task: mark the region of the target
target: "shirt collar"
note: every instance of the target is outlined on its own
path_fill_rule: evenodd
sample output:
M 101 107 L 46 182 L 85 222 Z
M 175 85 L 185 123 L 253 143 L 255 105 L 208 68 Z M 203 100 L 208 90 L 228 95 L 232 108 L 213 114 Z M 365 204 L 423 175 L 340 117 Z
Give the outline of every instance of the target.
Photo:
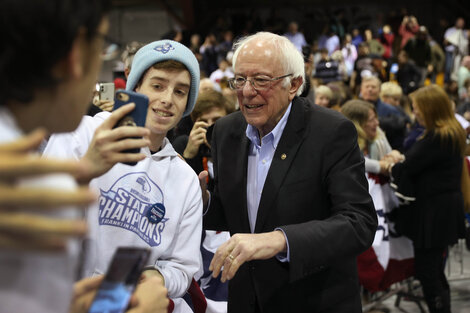
M 291 110 L 292 102 L 290 102 L 288 107 L 286 111 L 280 120 L 277 124 L 272 131 L 263 137 L 264 141 L 271 141 L 274 149 L 276 149 L 282 135 L 284 129 L 287 123 L 288 117 Z M 246 135 L 249 140 L 256 146 L 261 146 L 258 130 L 252 125 L 248 124 L 246 130 Z

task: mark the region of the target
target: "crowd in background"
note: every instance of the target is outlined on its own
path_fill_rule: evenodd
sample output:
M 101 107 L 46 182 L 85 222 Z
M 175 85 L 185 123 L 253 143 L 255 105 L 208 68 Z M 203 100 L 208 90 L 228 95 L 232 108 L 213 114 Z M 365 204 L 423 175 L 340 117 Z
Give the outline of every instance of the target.
M 114 127 L 135 105 L 113 108 L 114 101 L 101 99 L 97 89 L 87 116 L 82 116 L 101 65 L 100 53 L 109 25 L 107 0 L 65 3 L 62 14 L 70 17 L 83 8 L 79 21 L 38 17 L 37 28 L 16 25 L 19 19 L 4 13 L 7 47 L 0 60 L 6 97 L 0 105 L 2 202 L 2 274 L 10 278 L 2 283 L 0 312 L 16 311 L 64 312 L 71 302 L 70 312 L 86 312 L 101 280 L 88 277 L 106 273 L 115 250 L 122 245 L 152 249 L 152 261 L 143 270 L 128 312 L 227 312 L 246 312 L 320 310 L 340 312 L 360 312 L 359 282 L 363 289 L 362 305 L 369 303 L 368 292 L 384 291 L 392 284 L 414 275 L 422 285 L 422 295 L 431 313 L 451 311 L 450 287 L 444 273 L 447 249 L 465 235 L 464 210 L 470 208 L 470 186 L 468 182 L 468 135 L 470 131 L 470 80 L 469 31 L 465 29 L 465 19 L 459 18 L 436 40 L 414 15 L 403 14 L 398 23 L 353 27 L 338 15 L 314 39 L 294 21 L 287 22 L 274 13 L 265 22 L 253 15 L 245 23 L 217 19 L 210 34 L 192 34 L 187 44 L 181 31 L 166 35 L 167 39 L 145 44 L 130 42 L 122 57 L 124 65 L 123 77 L 115 80 L 116 89 L 122 87 L 148 97 L 146 127 Z M 81 160 L 65 169 L 70 175 L 38 178 L 36 184 L 46 186 L 46 197 L 31 197 L 28 181 L 8 203 L 8 196 L 21 187 L 22 176 L 63 171 L 56 162 L 31 164 L 36 158 L 18 158 L 37 150 L 47 156 Z M 22 55 L 27 45 L 16 32 L 48 34 L 66 27 L 62 23 L 71 27 L 69 44 L 50 37 L 32 36 L 31 40 L 49 40 L 37 54 L 50 61 L 32 65 Z M 62 205 L 88 205 L 85 223 L 81 214 L 62 226 L 54 213 L 37 216 L 21 209 L 30 207 L 32 202 L 39 208 Z M 88 193 L 59 197 L 53 189 L 63 184 L 78 192 L 76 182 L 100 192 L 98 198 Z M 41 242 L 44 230 L 33 227 L 53 222 L 59 223 L 62 241 Z M 42 126 L 53 134 L 37 149 L 45 134 L 41 129 L 23 149 L 21 135 Z M 30 7 L 18 2 L 11 13 L 36 15 L 43 7 L 40 3 Z M 22 251 L 55 249 L 61 253 L 29 256 Z M 63 49 L 65 57 L 52 56 L 46 48 L 55 44 Z M 65 242 L 67 236 L 86 238 L 81 248 L 76 241 Z M 70 288 L 78 271 L 85 278 Z M 240 43 L 233 49 L 236 38 L 255 33 Z M 60 5 L 49 4 L 50 17 Z M 44 281 L 56 280 L 43 289 Z M 141 153 L 126 153 L 134 147 Z
M 232 43 L 238 38 L 252 32 L 265 30 L 286 36 L 303 53 L 306 64 L 306 80 L 309 85 L 304 95 L 313 98 L 317 87 L 325 85 L 334 91 L 327 107 L 338 107 L 350 99 L 359 97 L 362 78 L 366 76 L 375 76 L 382 82 L 392 81 L 401 87 L 401 95 L 395 90 L 393 95 L 401 98 L 397 105 L 410 112 L 409 101 L 406 96 L 413 91 L 426 84 L 435 83 L 445 88 L 450 98 L 454 101 L 458 112 L 470 119 L 467 109 L 470 99 L 470 57 L 465 58 L 469 53 L 469 30 L 465 26 L 465 20 L 459 17 L 452 21 L 447 29 L 437 30 L 438 34 L 434 34 L 414 16 L 402 10 L 401 14 L 390 13 L 388 17 L 378 13 L 381 19 L 373 20 L 367 25 L 356 26 L 339 13 L 325 23 L 321 31 L 316 30 L 317 36 L 312 30 L 304 29 L 295 21 L 288 21 L 282 18 L 278 11 L 273 11 L 264 22 L 259 16 L 254 16 L 240 26 L 237 19 L 217 18 L 211 30 L 205 34 L 176 31 L 167 33 L 164 37 L 187 44 L 197 57 L 200 64 L 201 73 L 215 83 L 215 88 L 229 94 L 227 80 L 234 75 L 231 69 Z M 185 43 L 185 36 L 190 38 Z

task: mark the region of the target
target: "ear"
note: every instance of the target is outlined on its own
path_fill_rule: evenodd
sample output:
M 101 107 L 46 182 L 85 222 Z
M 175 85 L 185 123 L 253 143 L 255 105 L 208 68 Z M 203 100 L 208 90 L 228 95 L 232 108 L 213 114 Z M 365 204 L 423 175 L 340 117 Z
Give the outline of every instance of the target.
M 291 80 L 289 91 L 289 100 L 292 101 L 294 97 L 295 97 L 298 90 L 302 84 L 303 80 L 303 77 L 299 77 L 301 76 L 297 77 L 292 79 Z
M 73 41 L 70 49 L 63 59 L 54 66 L 52 70 L 53 76 L 60 80 L 79 79 L 83 77 L 84 72 L 85 42 L 83 32 L 79 31 L 77 36 Z
M 67 60 L 69 75 L 69 77 L 75 79 L 79 79 L 83 77 L 84 71 L 85 53 L 85 49 L 86 49 L 84 36 L 83 32 L 79 32 L 79 34 L 74 40 L 71 48 L 67 56 Z

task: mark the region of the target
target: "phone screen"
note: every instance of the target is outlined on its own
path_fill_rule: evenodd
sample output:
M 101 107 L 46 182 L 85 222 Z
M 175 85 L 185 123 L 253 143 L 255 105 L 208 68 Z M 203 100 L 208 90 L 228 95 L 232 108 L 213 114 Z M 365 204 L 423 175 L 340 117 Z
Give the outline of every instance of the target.
M 128 306 L 131 296 L 140 277 L 143 268 L 148 258 L 149 250 L 141 248 L 119 248 L 116 252 L 104 279 L 97 292 L 88 313 L 118 313 L 125 312 Z

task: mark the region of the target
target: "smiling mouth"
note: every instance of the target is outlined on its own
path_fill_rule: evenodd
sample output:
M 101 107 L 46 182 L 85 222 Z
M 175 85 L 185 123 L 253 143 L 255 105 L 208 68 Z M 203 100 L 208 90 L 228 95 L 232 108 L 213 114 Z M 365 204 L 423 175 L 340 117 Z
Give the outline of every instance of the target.
M 245 107 L 249 109 L 253 109 L 258 108 L 262 106 L 263 106 L 263 104 L 255 105 L 251 105 L 245 104 Z
M 171 113 L 159 110 L 153 109 L 154 112 L 158 115 L 162 117 L 169 117 L 174 115 Z

